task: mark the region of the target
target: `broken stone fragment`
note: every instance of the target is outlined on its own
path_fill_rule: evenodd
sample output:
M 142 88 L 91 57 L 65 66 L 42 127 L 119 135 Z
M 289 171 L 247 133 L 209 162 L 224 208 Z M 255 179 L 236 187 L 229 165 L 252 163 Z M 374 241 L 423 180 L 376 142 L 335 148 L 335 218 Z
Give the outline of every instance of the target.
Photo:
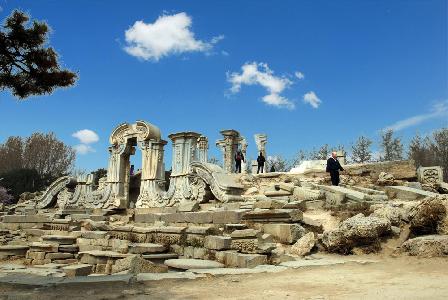
M 387 219 L 370 216 L 366 217 L 362 214 L 359 214 L 342 222 L 337 229 L 324 232 L 322 238 L 322 242 L 327 250 L 330 252 L 349 253 L 355 246 L 372 246 L 379 245 L 379 238 L 391 232 L 391 222 Z
M 314 233 L 310 232 L 303 236 L 291 247 L 290 252 L 292 254 L 300 256 L 304 256 L 309 254 L 314 246 L 315 246 L 316 241 Z
M 66 275 L 68 277 L 82 276 L 86 276 L 91 274 L 93 269 L 92 266 L 93 265 L 85 264 L 75 264 L 77 265 L 73 265 L 67 266 L 62 268 L 62 270 Z
M 418 235 L 425 234 L 439 233 L 443 234 L 447 234 L 448 224 L 447 210 L 448 206 L 448 196 L 444 196 L 440 195 L 435 197 L 429 197 L 425 198 L 422 202 L 413 208 L 410 213 L 410 222 L 411 226 L 410 228 L 413 233 Z
M 164 265 L 157 265 L 145 259 L 138 255 L 134 255 L 125 258 L 116 260 L 114 265 L 112 267 L 112 273 L 116 273 L 128 270 L 128 273 L 136 274 L 139 273 L 165 273 L 168 271 L 168 267 Z
M 231 243 L 232 239 L 230 237 L 220 236 L 207 236 L 205 239 L 205 248 L 209 249 L 218 250 L 227 250 L 231 248 Z
M 412 256 L 431 257 L 448 256 L 448 235 L 427 235 L 410 239 L 403 244 L 401 248 L 402 251 L 407 253 Z
M 286 244 L 291 244 L 295 242 L 304 235 L 306 231 L 303 227 L 298 224 L 264 224 L 263 229 L 265 233 L 270 234 L 275 238 L 278 242 Z

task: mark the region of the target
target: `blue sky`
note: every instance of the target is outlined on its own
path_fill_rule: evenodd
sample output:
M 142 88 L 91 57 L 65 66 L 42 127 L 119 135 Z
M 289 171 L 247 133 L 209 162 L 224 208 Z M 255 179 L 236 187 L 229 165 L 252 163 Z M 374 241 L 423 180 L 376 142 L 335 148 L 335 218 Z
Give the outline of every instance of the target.
M 448 99 L 447 0 L 323 1 L 58 1 L 54 0 L 26 1 L 0 0 L 0 16 L 3 20 L 14 9 L 19 8 L 31 14 L 32 18 L 48 22 L 52 29 L 50 43 L 60 54 L 64 66 L 78 72 L 81 77 L 74 88 L 59 90 L 49 96 L 34 97 L 26 101 L 18 101 L 6 91 L 0 93 L 0 108 L 2 119 L 0 142 L 12 135 L 27 136 L 36 131 L 52 131 L 67 144 L 75 146 L 82 142 L 72 134 L 85 129 L 93 131 L 99 136 L 83 140 L 87 154 L 77 154 L 76 168 L 90 170 L 107 166 L 108 136 L 117 124 L 143 119 L 157 125 L 166 140 L 168 134 L 181 131 L 196 131 L 208 136 L 210 141 L 210 156 L 221 157 L 213 142 L 220 138 L 219 130 L 232 128 L 238 130 L 249 141 L 248 156 L 253 158 L 257 155 L 252 135 L 265 132 L 268 136 L 268 154 L 290 157 L 300 149 L 310 149 L 324 144 L 349 146 L 361 133 L 377 141 L 379 129 L 393 127 L 405 141 L 418 131 L 424 134 L 448 125 Z M 169 145 L 164 158 L 168 167 L 171 161 Z M 132 160 L 139 167 L 138 157 Z

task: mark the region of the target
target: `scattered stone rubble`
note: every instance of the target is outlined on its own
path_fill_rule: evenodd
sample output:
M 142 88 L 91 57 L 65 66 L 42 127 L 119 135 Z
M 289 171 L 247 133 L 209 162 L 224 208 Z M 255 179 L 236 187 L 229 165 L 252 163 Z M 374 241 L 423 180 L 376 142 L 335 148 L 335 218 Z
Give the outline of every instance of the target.
M 321 170 L 311 170 L 298 174 L 292 173 L 232 174 L 229 157 L 244 140 L 236 130 L 223 130 L 224 139 L 217 143 L 223 149 L 225 168 L 206 163 L 208 142 L 204 136 L 190 132 L 169 135 L 176 150 L 171 181 L 166 190 L 160 177 L 163 164 L 150 155 L 160 155 L 166 142 L 160 139 L 160 132 L 157 127 L 143 121 L 132 125 L 120 125 L 111 136 L 111 158 L 107 178 L 100 180 L 101 186 L 93 186 L 93 178 L 60 178 L 41 194 L 25 195 L 19 204 L 5 208 L 0 214 L 0 260 L 20 262 L 20 267 L 11 268 L 17 272 L 28 270 L 34 274 L 59 277 L 138 274 L 137 280 L 182 276 L 193 278 L 199 274 L 235 272 L 270 271 L 321 263 L 303 261 L 325 252 L 344 254 L 372 253 L 382 251 L 382 245 L 390 239 L 398 240 L 396 253 L 423 256 L 447 256 L 448 227 L 448 195 L 440 194 L 444 185 L 438 167 L 421 169 L 417 172 L 411 162 L 395 162 L 346 166 L 341 186 L 329 186 L 329 175 Z M 128 181 L 122 175 L 127 173 L 128 160 L 119 165 L 116 160 L 128 159 L 135 141 L 143 148 L 146 163 L 153 164 L 140 174 L 141 180 Z M 130 181 L 140 183 L 140 195 L 134 198 L 121 194 Z M 424 184 L 430 184 L 435 191 L 423 190 Z M 0 272 L 12 272 L 9 267 Z M 182 271 L 186 275 L 171 275 Z

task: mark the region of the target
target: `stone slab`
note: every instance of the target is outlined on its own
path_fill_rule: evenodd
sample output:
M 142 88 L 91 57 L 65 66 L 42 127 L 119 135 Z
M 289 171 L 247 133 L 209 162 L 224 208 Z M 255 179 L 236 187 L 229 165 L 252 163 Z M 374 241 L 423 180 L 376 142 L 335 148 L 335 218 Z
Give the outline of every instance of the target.
M 410 201 L 415 200 L 420 200 L 424 198 L 429 196 L 433 197 L 438 195 L 438 194 L 431 192 L 404 186 L 387 186 L 386 189 L 390 192 L 394 194 L 397 199 Z
M 141 273 L 137 274 L 136 279 L 137 282 L 158 281 L 162 280 L 177 279 L 193 279 L 206 277 L 206 275 L 204 274 L 195 274 L 191 272 L 176 272 L 172 273 Z
M 224 267 L 224 265 L 218 262 L 209 260 L 193 259 L 170 259 L 165 261 L 165 265 L 166 265 L 173 268 L 186 270 L 191 269 L 200 269 L 219 268 Z
M 129 244 L 129 253 L 140 254 L 160 253 L 161 253 L 167 250 L 166 249 L 163 245 L 151 243 L 132 243 L 134 244 Z
M 67 266 L 62 268 L 62 270 L 67 276 L 68 277 L 82 276 L 86 276 L 92 273 L 93 268 L 92 265 L 86 264 L 75 264 L 77 265 L 73 265 Z
M 5 223 L 44 223 L 51 222 L 51 218 L 47 216 L 43 215 L 4 215 L 3 218 L 2 222 Z

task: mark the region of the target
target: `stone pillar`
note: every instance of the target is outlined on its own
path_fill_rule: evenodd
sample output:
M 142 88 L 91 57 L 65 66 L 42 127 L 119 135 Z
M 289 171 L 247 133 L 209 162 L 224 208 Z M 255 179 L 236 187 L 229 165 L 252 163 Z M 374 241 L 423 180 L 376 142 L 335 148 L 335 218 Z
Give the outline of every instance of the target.
M 136 207 L 140 208 L 149 206 L 150 205 L 157 206 L 153 203 L 154 199 L 159 199 L 159 194 L 163 190 L 159 187 L 164 186 L 165 178 L 164 172 L 165 172 L 163 160 L 164 156 L 164 146 L 168 143 L 163 140 L 146 140 L 139 143 L 139 147 L 142 152 L 142 168 L 140 190 L 139 196 L 136 203 Z
M 339 161 L 341 165 L 345 165 L 346 163 L 346 155 L 345 151 L 341 150 L 337 150 L 339 151 L 336 151 L 337 158 Z
M 203 163 L 207 163 L 208 161 L 208 141 L 207 137 L 204 136 L 200 136 L 197 141 L 199 154 L 199 161 Z
M 108 200 L 111 207 L 122 208 L 127 206 L 128 196 L 126 183 L 128 182 L 128 173 L 126 173 L 129 168 L 129 157 L 131 153 L 133 147 L 127 143 L 125 144 L 121 144 L 113 145 L 109 147 L 109 151 L 110 155 L 108 167 L 107 180 L 106 182 L 110 185 L 111 191 L 110 195 L 107 200 Z
M 239 132 L 235 130 L 232 129 L 228 130 L 223 130 L 220 132 L 223 136 L 223 139 L 217 141 L 216 144 L 221 150 L 223 153 L 223 167 L 226 172 L 231 173 L 234 171 L 234 157 L 238 148 L 239 138 Z
M 243 175 L 244 174 L 247 174 L 247 155 L 246 157 L 247 150 L 247 142 L 245 138 L 243 137 L 241 137 L 240 142 L 241 147 L 241 151 L 244 157 L 244 161 L 243 161 L 241 166 Z
M 267 135 L 265 134 L 255 134 L 254 137 L 258 152 L 257 153 L 257 158 L 260 152 L 261 152 L 267 161 L 266 147 L 267 139 Z M 263 172 L 266 173 L 266 163 L 265 163 Z M 257 165 L 258 167 L 258 164 Z
M 172 162 L 172 170 L 171 177 L 182 176 L 186 176 L 189 172 L 189 166 L 192 161 L 197 161 L 199 155 L 197 149 L 198 138 L 202 135 L 194 132 L 181 132 L 179 133 L 172 134 L 168 136 L 172 141 L 173 145 L 172 146 L 173 151 Z

